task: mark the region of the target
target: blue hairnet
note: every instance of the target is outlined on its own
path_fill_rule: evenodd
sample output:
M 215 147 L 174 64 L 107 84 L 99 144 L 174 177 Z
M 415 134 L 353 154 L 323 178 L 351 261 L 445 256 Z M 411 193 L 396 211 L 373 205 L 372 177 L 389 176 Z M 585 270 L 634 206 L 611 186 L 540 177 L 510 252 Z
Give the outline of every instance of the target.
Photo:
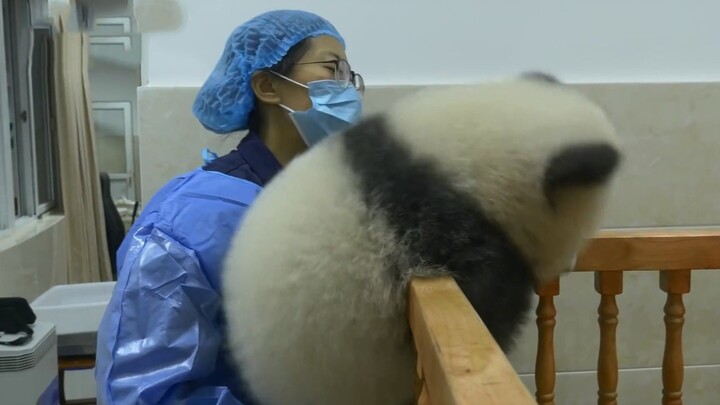
M 305 38 L 323 35 L 333 36 L 345 47 L 344 40 L 332 24 L 326 20 L 312 13 L 295 10 L 278 10 L 264 13 L 237 27 L 227 40 L 224 51 L 218 63 L 198 93 L 193 106 L 193 113 L 204 127 L 216 133 L 221 134 L 247 129 L 249 114 L 255 103 L 255 97 L 250 85 L 252 74 L 259 69 L 268 68 L 281 61 L 290 49 Z

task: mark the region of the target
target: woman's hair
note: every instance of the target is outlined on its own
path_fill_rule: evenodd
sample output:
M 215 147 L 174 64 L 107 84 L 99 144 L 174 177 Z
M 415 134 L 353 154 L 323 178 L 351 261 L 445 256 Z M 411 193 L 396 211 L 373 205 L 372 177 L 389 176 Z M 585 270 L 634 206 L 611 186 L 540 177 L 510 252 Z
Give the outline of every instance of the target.
M 269 68 L 270 70 L 285 76 L 289 76 L 296 63 L 300 61 L 307 51 L 310 46 L 309 38 L 305 38 L 293 46 L 279 62 Z M 261 115 L 258 108 L 258 104 L 256 99 L 255 105 L 248 117 L 248 128 L 250 132 L 258 132 L 263 124 Z

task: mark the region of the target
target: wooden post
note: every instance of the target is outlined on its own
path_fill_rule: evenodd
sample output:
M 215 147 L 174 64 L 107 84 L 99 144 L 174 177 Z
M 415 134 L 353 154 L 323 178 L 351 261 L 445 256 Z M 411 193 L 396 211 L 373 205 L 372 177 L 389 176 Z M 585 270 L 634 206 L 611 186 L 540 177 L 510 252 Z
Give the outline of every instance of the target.
M 535 290 L 539 297 L 538 306 L 536 310 L 536 322 L 538 330 L 538 345 L 535 370 L 536 394 L 536 399 L 539 405 L 554 405 L 554 391 L 556 376 L 554 353 L 554 328 L 556 324 L 556 310 L 554 304 L 554 297 L 559 295 L 559 280 L 556 280 L 543 285 L 537 286 Z
M 682 295 L 690 292 L 691 270 L 682 270 L 678 271 L 660 271 L 660 288 L 667 293 L 667 299 L 664 309 L 664 320 L 666 328 L 666 338 L 662 369 L 663 390 L 662 391 L 663 397 L 662 401 L 663 405 L 682 405 L 682 389 L 684 374 L 684 367 L 682 337 L 685 310 Z
M 619 310 L 617 306 L 615 296 L 622 293 L 623 285 L 623 272 L 595 272 L 595 289 L 602 296 L 598 309 L 598 321 L 600 329 L 600 344 L 598 358 L 598 405 L 617 405 L 618 365 L 616 339 L 616 332 Z

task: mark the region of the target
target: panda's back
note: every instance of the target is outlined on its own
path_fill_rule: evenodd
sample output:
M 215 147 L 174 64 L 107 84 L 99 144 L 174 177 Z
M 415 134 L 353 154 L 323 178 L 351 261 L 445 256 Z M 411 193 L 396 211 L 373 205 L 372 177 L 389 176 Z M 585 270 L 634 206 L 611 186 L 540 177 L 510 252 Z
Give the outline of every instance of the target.
M 412 391 L 415 357 L 406 319 L 405 288 L 410 277 L 453 273 L 475 307 L 484 306 L 481 314 L 502 344 L 512 335 L 529 302 L 529 271 L 513 246 L 503 238 L 502 232 L 445 180 L 434 168 L 416 160 L 402 144 L 395 142 L 380 117 L 335 138 L 329 139 L 294 161 L 260 195 L 249 212 L 229 256 L 224 291 L 231 343 L 236 351 L 242 374 L 254 392 L 267 404 L 299 403 L 312 397 L 314 404 L 404 403 Z M 501 257 L 500 263 L 511 268 L 482 268 L 488 256 Z M 348 394 L 363 386 L 362 395 Z
M 229 340 L 240 364 L 241 373 L 253 392 L 259 393 L 263 404 L 353 404 L 386 403 L 388 393 L 412 392 L 414 357 L 404 311 L 405 302 L 389 269 L 397 265 L 397 246 L 389 229 L 367 210 L 350 167 L 346 163 L 339 137 L 317 146 L 309 153 L 294 160 L 291 169 L 280 173 L 260 195 L 249 212 L 228 256 L 224 281 L 224 298 L 229 328 Z M 366 397 L 348 398 L 346 394 L 360 385 Z M 325 381 L 336 386 L 318 385 L 316 381 Z M 303 398 L 314 398 L 314 402 L 304 402 Z M 303 392 L 302 399 L 291 393 Z M 378 364 L 385 364 L 383 370 L 377 370 Z M 336 373 L 338 369 L 346 371 L 344 375 Z M 408 391 L 396 389 L 405 385 Z
M 395 271 L 394 279 L 399 280 L 403 291 L 407 281 L 413 277 L 452 275 L 502 348 L 508 350 L 512 347 L 514 338 L 530 307 L 533 281 L 531 265 L 500 223 L 483 210 L 484 196 L 471 195 L 465 187 L 468 175 L 461 172 L 452 173 L 444 170 L 441 162 L 428 158 L 412 147 L 425 144 L 426 134 L 405 130 L 400 137 L 393 132 L 386 116 L 372 117 L 344 134 L 346 164 L 351 167 L 365 205 L 389 228 L 401 250 L 403 266 L 388 271 Z

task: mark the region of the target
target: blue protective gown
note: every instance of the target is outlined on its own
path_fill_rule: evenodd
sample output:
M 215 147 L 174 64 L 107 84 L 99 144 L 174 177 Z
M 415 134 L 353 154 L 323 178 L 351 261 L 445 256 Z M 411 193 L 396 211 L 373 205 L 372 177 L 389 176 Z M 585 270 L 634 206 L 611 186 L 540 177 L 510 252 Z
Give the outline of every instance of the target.
M 256 134 L 248 134 L 234 151 L 202 167 L 173 179 L 155 194 L 127 235 L 117 254 L 118 282 L 98 330 L 96 372 L 98 404 L 249 404 L 224 346 L 224 322 L 220 299 L 220 273 L 222 262 L 234 232 L 245 212 L 262 188 L 282 167 Z

